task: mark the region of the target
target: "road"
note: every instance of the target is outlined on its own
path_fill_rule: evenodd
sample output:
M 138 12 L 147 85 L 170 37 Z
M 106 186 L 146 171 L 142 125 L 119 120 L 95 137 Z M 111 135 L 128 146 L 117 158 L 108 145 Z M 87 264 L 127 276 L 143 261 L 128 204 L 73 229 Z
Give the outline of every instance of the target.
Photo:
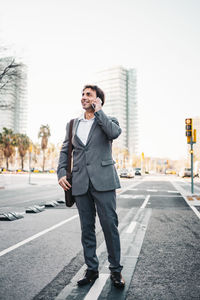
M 27 207 L 37 204 L 42 205 L 50 201 L 63 198 L 63 192 L 57 184 L 55 174 L 46 175 L 36 174 L 30 178 L 32 184 L 28 184 L 29 179 L 27 175 L 3 175 L 0 179 L 1 185 L 5 188 L 0 190 L 0 214 L 7 212 L 19 212 L 23 214 L 23 218 L 13 221 L 0 221 L 0 300 L 26 300 L 53 299 L 57 300 L 72 299 L 100 300 L 107 299 L 147 300 L 188 299 L 200 299 L 200 201 L 198 197 L 200 193 L 200 180 L 195 180 L 195 194 L 191 198 L 189 180 L 179 178 L 175 176 L 150 175 L 129 179 L 121 180 L 122 188 L 117 191 L 117 206 L 122 252 L 123 275 L 126 281 L 126 288 L 122 291 L 116 290 L 110 283 L 106 249 L 101 228 L 97 219 L 96 227 L 98 247 L 97 251 L 100 262 L 100 277 L 92 286 L 80 288 L 76 285 L 77 279 L 82 276 L 85 268 L 80 237 L 80 225 L 76 207 L 66 208 L 64 204 L 50 208 L 36 214 L 30 214 L 24 213 Z

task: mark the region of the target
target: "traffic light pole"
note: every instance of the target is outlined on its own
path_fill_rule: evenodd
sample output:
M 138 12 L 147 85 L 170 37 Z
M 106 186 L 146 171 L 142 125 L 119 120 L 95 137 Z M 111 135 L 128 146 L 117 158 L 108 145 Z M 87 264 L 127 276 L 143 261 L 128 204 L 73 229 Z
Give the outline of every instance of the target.
M 193 138 L 191 135 L 191 143 L 190 141 L 191 147 L 191 152 L 190 150 L 191 156 L 191 192 L 193 195 L 194 191 L 193 176 Z
M 196 130 L 195 128 L 193 133 L 193 122 L 192 118 L 188 118 L 186 119 L 185 120 L 185 125 L 187 139 L 187 143 L 191 145 L 191 151 L 190 149 L 191 159 L 191 192 L 193 195 L 194 190 L 193 175 L 193 144 L 196 143 Z

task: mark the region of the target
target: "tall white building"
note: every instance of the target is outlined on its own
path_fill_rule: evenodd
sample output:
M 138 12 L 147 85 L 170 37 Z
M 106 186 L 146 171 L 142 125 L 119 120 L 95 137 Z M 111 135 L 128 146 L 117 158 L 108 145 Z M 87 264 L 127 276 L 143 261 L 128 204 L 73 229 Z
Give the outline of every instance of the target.
M 137 105 L 136 84 L 137 84 L 136 77 L 136 69 L 126 69 L 121 66 L 114 67 L 104 70 L 97 73 L 95 82 L 105 93 L 105 103 L 103 109 L 105 113 L 111 116 L 115 116 L 118 120 L 122 129 L 122 133 L 116 142 L 118 146 L 123 149 L 128 149 L 131 154 L 138 152 L 138 109 Z
M 27 127 L 27 113 L 28 109 L 27 100 L 27 87 L 26 89 L 27 81 L 27 69 L 25 65 L 16 68 L 15 72 L 16 72 L 12 79 L 6 81 L 8 81 L 4 87 L 0 89 L 0 133 L 4 127 L 11 129 L 16 133 L 26 133 Z M 10 58 L 4 58 L 0 59 L 1 74 L 4 68 L 8 65 Z

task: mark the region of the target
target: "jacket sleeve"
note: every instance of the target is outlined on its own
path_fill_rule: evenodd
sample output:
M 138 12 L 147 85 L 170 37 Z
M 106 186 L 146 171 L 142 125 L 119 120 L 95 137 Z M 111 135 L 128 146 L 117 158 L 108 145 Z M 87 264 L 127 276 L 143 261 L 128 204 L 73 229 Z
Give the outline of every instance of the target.
M 96 112 L 95 111 L 95 115 L 97 122 L 107 136 L 109 140 L 111 140 L 115 139 L 120 135 L 122 131 L 119 125 L 119 123 L 117 119 L 113 117 L 109 117 L 102 111 L 104 110 L 100 110 Z
M 69 137 L 69 123 L 67 123 L 66 130 L 66 134 L 65 139 L 62 145 L 62 147 L 60 153 L 58 165 L 57 170 L 58 181 L 61 177 L 66 176 L 67 164 L 68 153 Z

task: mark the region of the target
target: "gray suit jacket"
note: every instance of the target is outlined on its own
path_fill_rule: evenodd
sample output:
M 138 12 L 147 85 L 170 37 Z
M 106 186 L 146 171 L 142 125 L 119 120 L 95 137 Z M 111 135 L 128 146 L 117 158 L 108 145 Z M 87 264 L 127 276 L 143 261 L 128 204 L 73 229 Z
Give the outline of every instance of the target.
M 95 119 L 90 131 L 86 145 L 85 146 L 76 134 L 77 129 L 79 122 L 78 118 L 74 120 L 72 135 L 73 155 L 72 182 L 72 194 L 75 196 L 81 195 L 86 193 L 88 189 L 90 179 L 94 187 L 98 191 L 106 191 L 113 190 L 120 187 L 119 179 L 114 165 L 115 163 L 112 157 L 112 140 L 117 138 L 121 133 L 121 129 L 116 118 L 109 117 L 101 110 L 95 113 Z M 57 171 L 58 179 L 66 175 L 69 135 L 69 122 L 66 128 L 66 136 L 61 149 Z

